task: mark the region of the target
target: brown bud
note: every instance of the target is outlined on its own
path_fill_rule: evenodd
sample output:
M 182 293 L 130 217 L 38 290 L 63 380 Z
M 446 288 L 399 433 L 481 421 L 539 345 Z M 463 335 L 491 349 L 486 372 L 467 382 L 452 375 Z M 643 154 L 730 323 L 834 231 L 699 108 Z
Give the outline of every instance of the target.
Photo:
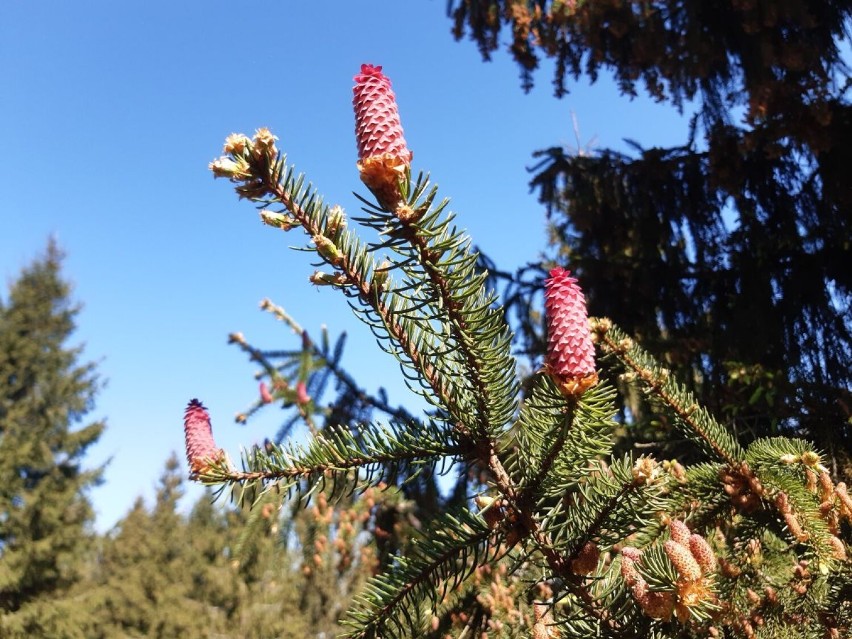
M 635 565 L 636 561 L 630 556 L 622 552 L 621 571 L 621 575 L 628 587 L 632 587 L 636 584 L 644 581 L 641 575 L 638 571 Z
M 597 566 L 600 555 L 600 551 L 597 545 L 593 542 L 589 540 L 583 547 L 578 554 L 576 558 L 571 561 L 571 569 L 574 574 L 585 576 L 591 574 Z
M 819 474 L 820 498 L 821 501 L 828 501 L 835 492 L 835 486 L 827 472 L 824 471 Z M 810 469 L 807 470 L 811 472 Z
M 634 562 L 640 560 L 642 556 L 642 551 L 634 547 L 628 546 L 622 547 L 621 554 Z
M 719 562 L 722 574 L 729 578 L 735 578 L 739 576 L 742 572 L 740 568 L 736 565 L 723 558 L 719 558 Z
M 761 497 L 764 493 L 764 489 L 761 482 L 757 477 L 753 475 L 748 475 L 747 479 L 749 487 L 754 494 Z
M 783 515 L 788 515 L 791 511 L 789 504 L 789 500 L 787 494 L 783 492 L 778 492 L 775 498 L 775 504 L 778 511 Z
M 558 636 L 550 632 L 555 629 L 553 626 L 554 622 L 552 616 L 550 604 L 535 602 L 533 606 L 535 622 L 533 626 L 531 635 L 532 639 L 549 639 Z
M 852 500 L 847 491 L 847 485 L 843 482 L 839 482 L 835 487 L 835 494 L 840 502 L 841 512 L 846 518 L 852 518 Z
M 810 468 L 806 468 L 805 471 L 806 484 L 806 488 L 811 492 L 816 492 L 818 479 L 816 473 L 812 470 Z

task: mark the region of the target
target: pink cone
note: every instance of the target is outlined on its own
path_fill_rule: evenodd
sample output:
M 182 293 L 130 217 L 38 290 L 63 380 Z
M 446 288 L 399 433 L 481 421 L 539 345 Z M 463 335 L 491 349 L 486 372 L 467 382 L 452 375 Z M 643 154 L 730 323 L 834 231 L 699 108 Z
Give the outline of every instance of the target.
M 412 153 L 408 148 L 404 137 L 395 96 L 389 78 L 382 73 L 382 67 L 363 63 L 360 73 L 353 78 L 355 82 L 353 103 L 356 120 L 356 135 L 359 160 L 387 154 L 407 165 L 411 163 Z
M 211 462 L 218 461 L 224 454 L 222 450 L 216 446 L 212 433 L 212 427 L 207 409 L 196 399 L 192 399 L 186 408 L 184 420 L 185 439 L 187 460 L 191 471 L 191 476 L 204 472 Z
M 545 361 L 545 368 L 566 396 L 577 396 L 597 382 L 597 375 L 595 369 L 595 353 L 589 328 L 585 299 L 576 279 L 565 269 L 558 267 L 550 270 L 550 277 L 545 283 L 545 304 L 548 339 L 548 346 Z
M 311 397 L 309 395 L 307 391 L 306 385 L 303 381 L 299 381 L 296 387 L 296 395 L 297 403 L 301 405 L 305 405 L 311 401 Z
M 272 403 L 274 399 L 267 386 L 266 382 L 261 382 L 259 386 L 259 390 L 260 398 L 262 403 L 267 404 Z

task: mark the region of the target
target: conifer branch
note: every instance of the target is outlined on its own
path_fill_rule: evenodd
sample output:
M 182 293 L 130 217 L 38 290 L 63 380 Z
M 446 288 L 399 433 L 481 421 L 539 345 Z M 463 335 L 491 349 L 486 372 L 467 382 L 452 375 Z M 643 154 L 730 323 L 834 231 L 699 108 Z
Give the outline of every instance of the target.
M 397 265 L 417 287 L 429 286 L 431 292 L 423 294 L 423 298 L 449 328 L 449 337 L 461 353 L 460 360 L 472 385 L 470 391 L 474 398 L 478 423 L 474 430 L 483 436 L 501 429 L 514 413 L 517 384 L 515 377 L 515 362 L 510 353 L 511 333 L 503 317 L 502 309 L 495 306 L 496 296 L 484 287 L 486 274 L 476 269 L 478 254 L 470 249 L 470 237 L 450 227 L 453 215 L 442 216 L 447 200 L 433 207 L 438 188 L 429 188 L 428 178 L 420 177 L 408 201 L 399 205 L 393 215 L 386 215 L 378 208 L 367 209 L 373 214 L 368 222 L 390 238 L 394 249 L 403 259 Z
M 455 427 L 463 435 L 471 432 L 467 423 L 471 413 L 458 407 L 458 397 L 465 394 L 463 376 L 445 368 L 447 351 L 440 349 L 441 338 L 423 330 L 424 326 L 411 316 L 412 305 L 391 288 L 386 271 L 378 268 L 368 251 L 351 230 L 339 223 L 311 185 L 304 187 L 304 177 L 285 164 L 286 158 L 280 155 L 274 145 L 274 137 L 267 130 L 260 130 L 251 141 L 245 136 L 236 136 L 237 142 L 226 142 L 226 151 L 231 157 L 222 158 L 211 165 L 216 175 L 230 178 L 234 182 L 238 193 L 268 207 L 273 204 L 283 206 L 283 212 L 262 211 L 261 217 L 268 225 L 287 230 L 300 225 L 312 239 L 319 257 L 334 269 L 336 275 L 315 279 L 315 283 L 326 283 L 341 289 L 348 296 L 357 298 L 365 311 L 362 315 L 379 339 L 397 344 L 388 351 L 408 362 L 415 380 L 421 380 L 432 394 L 423 395 L 450 414 Z
M 390 483 L 397 475 L 404 474 L 410 482 L 423 467 L 447 463 L 448 459 L 464 454 L 466 447 L 450 439 L 439 425 L 418 425 L 414 426 L 364 426 L 353 432 L 343 426 L 329 427 L 313 437 L 307 447 L 294 444 L 279 446 L 269 443 L 263 449 L 256 447 L 244 455 L 242 471 L 226 468 L 211 469 L 203 479 L 208 482 L 224 483 L 241 486 L 274 484 L 280 489 L 301 491 L 331 480 L 337 492 L 343 487 L 366 483 Z
M 398 558 L 389 573 L 374 578 L 367 586 L 365 592 L 356 599 L 356 606 L 343 623 L 353 628 L 346 636 L 352 639 L 370 639 L 419 636 L 423 630 L 418 623 L 419 611 L 410 612 L 406 609 L 425 599 L 431 601 L 433 608 L 439 600 L 437 592 L 453 590 L 479 565 L 493 558 L 499 552 L 494 533 L 481 518 L 464 511 L 455 515 L 447 514 L 438 519 L 419 543 L 414 544 L 407 556 Z
M 286 231 L 299 225 L 310 237 L 313 250 L 332 272 L 315 272 L 312 283 L 341 290 L 386 351 L 398 358 L 406 383 L 436 408 L 422 424 L 383 401 L 366 398 L 362 389 L 282 310 L 268 302 L 266 307 L 303 337 L 303 367 L 330 371 L 352 395 L 398 419 L 391 425 L 331 426 L 303 446 L 255 448 L 244 456 L 242 471 L 236 471 L 213 440 L 208 416 L 199 402 L 191 402 L 185 427 L 188 459 L 195 478 L 206 483 L 228 484 L 254 498 L 272 486 L 310 495 L 328 488 L 332 498 L 366 484 L 414 479 L 421 469 L 462 462 L 471 473 L 460 478 L 452 498 L 460 502 L 487 486 L 494 498 L 477 497 L 478 515 L 461 506 L 456 514 L 433 517 L 429 530 L 403 551 L 399 545 L 387 552 L 390 568 L 373 580 L 349 617 L 350 638 L 398 637 L 423 634 L 424 603 L 436 611 L 438 599 L 464 582 L 478 566 L 510 556 L 519 570 L 533 571 L 550 609 L 535 605 L 534 637 L 548 632 L 544 618 L 585 637 L 625 637 L 644 630 L 663 638 L 737 632 L 751 637 L 750 623 L 772 616 L 761 635 L 824 611 L 830 577 L 840 573 L 847 555 L 840 523 L 852 518 L 852 505 L 845 484 L 833 484 L 814 451 L 800 442 L 758 440 L 747 450 L 659 365 L 606 319 L 591 322 L 601 350 L 626 368 L 625 378 L 638 380 L 652 400 L 674 415 L 675 425 L 713 461 L 686 470 L 678 463 L 614 456 L 614 388 L 600 383 L 582 289 L 566 269 L 555 267 L 544 285 L 548 343 L 544 369 L 519 407 L 515 362 L 510 351 L 511 332 L 467 236 L 454 228 L 452 215 L 424 175 L 411 182 L 411 153 L 405 143 L 390 82 L 378 66 L 364 65 L 356 78 L 355 105 L 360 177 L 376 198 L 375 204 L 361 197 L 367 217 L 355 220 L 379 233 L 379 241 L 365 243 L 347 225 L 341 208 L 328 208 L 277 151 L 273 135 L 262 129 L 252 138 L 232 135 L 225 144 L 228 156 L 213 163 L 214 174 L 232 179 L 240 195 L 268 207 L 260 215 L 266 224 Z M 261 351 L 246 349 L 272 376 L 279 372 Z M 757 606 L 751 584 L 775 598 L 764 609 Z M 379 265 L 372 253 L 389 252 L 392 259 Z M 602 553 L 622 545 L 620 561 Z M 785 620 L 775 609 L 779 601 L 791 611 Z M 684 522 L 699 526 L 708 538 L 691 531 Z
M 566 484 L 583 476 L 591 461 L 609 452 L 614 426 L 612 404 L 614 389 L 606 384 L 600 384 L 577 398 L 566 398 L 557 387 L 550 375 L 538 375 L 529 396 L 522 403 L 516 429 L 517 449 L 512 453 L 510 469 L 519 475 L 527 493 L 534 495 L 540 488 L 547 493 L 564 491 Z
M 592 329 L 603 351 L 616 357 L 628 371 L 641 381 L 649 393 L 667 407 L 676 418 L 676 422 L 688 437 L 700 445 L 705 452 L 731 466 L 737 465 L 744 457 L 744 451 L 728 430 L 720 424 L 702 407 L 696 403 L 691 393 L 685 390 L 669 375 L 667 370 L 661 368 L 648 353 L 639 347 L 607 319 L 599 319 L 592 322 Z

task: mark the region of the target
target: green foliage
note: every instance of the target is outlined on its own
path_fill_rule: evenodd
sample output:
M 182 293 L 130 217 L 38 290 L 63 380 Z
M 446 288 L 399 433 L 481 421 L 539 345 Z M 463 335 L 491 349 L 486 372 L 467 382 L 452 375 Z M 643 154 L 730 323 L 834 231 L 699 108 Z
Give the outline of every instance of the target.
M 104 537 L 87 579 L 78 589 L 75 599 L 90 612 L 90 623 L 83 629 L 88 639 L 108 639 L 127 637 L 167 639 L 177 637 L 226 638 L 307 637 L 308 621 L 300 610 L 299 589 L 302 579 L 292 568 L 293 558 L 280 544 L 278 517 L 271 511 L 258 510 L 257 514 L 263 525 L 255 527 L 249 539 L 245 534 L 247 522 L 239 512 L 217 508 L 203 497 L 187 516 L 178 512 L 178 502 L 184 491 L 176 457 L 171 457 L 159 482 L 155 504 L 149 509 L 140 499 L 110 534 Z
M 363 241 L 338 210 L 324 208 L 318 195 L 288 168 L 264 129 L 251 140 L 243 135 L 212 168 L 235 181 L 237 193 L 260 204 L 264 223 L 287 232 L 300 226 L 312 240 L 309 249 L 328 270 L 310 278 L 314 284 L 342 291 L 431 408 L 419 419 L 391 407 L 383 397 L 370 398 L 338 367 L 338 357 L 302 338 L 302 350 L 285 353 L 280 364 L 239 336 L 233 339 L 264 367 L 282 404 L 295 406 L 310 431 L 309 443 L 254 447 L 237 470 L 225 460 L 210 466 L 200 479 L 266 509 L 295 490 L 304 503 L 316 502 L 314 519 L 303 519 L 314 538 L 314 565 L 323 568 L 335 513 L 367 506 L 368 520 L 358 520 L 372 533 L 380 554 L 377 570 L 344 620 L 345 637 L 439 636 L 443 633 L 499 632 L 506 636 L 550 636 L 550 628 L 575 637 L 697 637 L 717 633 L 772 637 L 784 627 L 807 633 L 847 631 L 844 609 L 834 607 L 850 586 L 846 541 L 852 508 L 844 483 L 834 484 L 816 452 L 804 441 L 781 438 L 756 440 L 748 447 L 696 400 L 694 393 L 607 319 L 592 321 L 592 331 L 611 374 L 621 373 L 621 383 L 635 384 L 693 447 L 692 457 L 703 461 L 687 469 L 679 461 L 620 455 L 615 451 L 616 409 L 614 388 L 603 382 L 583 392 L 560 391 L 546 373 L 535 376 L 521 397 L 513 363 L 498 373 L 489 368 L 507 364 L 510 331 L 465 236 L 449 224 L 452 218 L 425 179 L 399 175 L 399 204 L 366 204 L 361 227 L 380 231 L 376 242 Z M 410 515 L 404 498 L 413 484 L 454 462 L 462 471 L 451 498 L 423 524 Z M 312 380 L 325 369 L 340 381 L 341 397 L 358 397 L 367 414 L 384 413 L 386 418 L 361 420 L 357 411 L 322 410 L 318 397 L 290 393 L 294 380 Z M 376 488 L 403 497 L 402 502 L 378 504 Z M 378 541 L 391 537 L 398 543 L 382 550 Z M 379 267 L 374 254 L 391 252 Z
M 101 469 L 85 470 L 81 464 L 87 448 L 99 438 L 105 424 L 98 422 L 78 427 L 92 407 L 99 385 L 94 363 L 79 363 L 82 348 L 65 345 L 73 332 L 79 308 L 70 301 L 70 285 L 61 278 L 62 251 L 51 240 L 44 256 L 25 268 L 10 289 L 7 301 L 0 303 L 0 517 L 0 635 L 7 637 L 83 637 L 79 629 L 86 619 L 86 612 L 69 599 L 69 589 L 78 581 L 91 540 L 89 528 L 93 515 L 86 491 L 98 481 Z

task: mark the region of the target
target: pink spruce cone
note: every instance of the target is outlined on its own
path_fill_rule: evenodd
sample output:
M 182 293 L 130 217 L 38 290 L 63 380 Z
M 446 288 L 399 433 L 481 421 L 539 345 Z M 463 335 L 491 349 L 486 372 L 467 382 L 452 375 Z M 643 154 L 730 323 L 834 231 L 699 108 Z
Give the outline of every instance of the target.
M 356 119 L 356 133 L 359 161 L 370 157 L 388 154 L 406 164 L 410 164 L 413 155 L 406 145 L 394 92 L 392 91 L 390 79 L 382 73 L 382 67 L 363 63 L 360 73 L 353 78 L 355 82 L 353 103 Z
M 398 181 L 405 176 L 413 156 L 405 140 L 395 97 L 389 78 L 382 73 L 381 67 L 363 63 L 360 74 L 354 76 L 353 100 L 356 122 L 355 128 L 359 159 L 358 166 L 362 180 L 373 192 L 384 207 L 394 211 L 401 202 Z
M 305 382 L 299 381 L 296 388 L 296 398 L 298 404 L 303 406 L 307 404 L 311 401 L 311 398 L 307 391 L 307 388 Z
M 207 409 L 196 399 L 192 399 L 186 408 L 184 420 L 185 439 L 187 460 L 190 467 L 190 475 L 193 479 L 209 468 L 210 464 L 220 461 L 224 455 L 224 451 L 217 447 L 213 438 L 211 423 Z
M 259 386 L 259 390 L 260 398 L 262 403 L 267 404 L 272 403 L 274 399 L 268 388 L 267 384 L 264 382 L 260 382 Z
M 550 270 L 550 278 L 545 281 L 545 305 L 548 334 L 548 346 L 545 361 L 545 368 L 565 395 L 569 397 L 577 397 L 598 382 L 598 378 L 595 369 L 595 353 L 589 328 L 585 299 L 576 279 L 570 276 L 570 272 L 560 267 Z

